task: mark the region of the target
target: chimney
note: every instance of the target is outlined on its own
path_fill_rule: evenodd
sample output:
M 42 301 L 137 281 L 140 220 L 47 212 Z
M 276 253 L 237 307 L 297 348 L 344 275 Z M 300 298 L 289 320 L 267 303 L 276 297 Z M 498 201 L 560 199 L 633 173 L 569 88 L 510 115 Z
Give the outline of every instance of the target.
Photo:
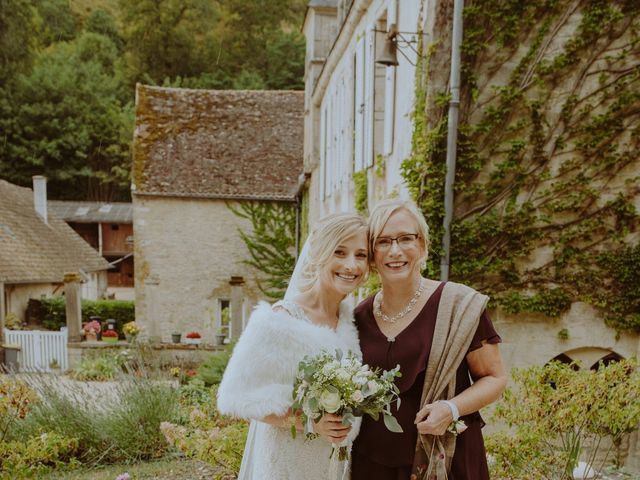
M 45 224 L 48 224 L 47 205 L 47 190 L 46 188 L 47 178 L 44 176 L 37 175 L 32 177 L 33 181 L 34 205 L 35 210 L 40 216 L 43 220 Z

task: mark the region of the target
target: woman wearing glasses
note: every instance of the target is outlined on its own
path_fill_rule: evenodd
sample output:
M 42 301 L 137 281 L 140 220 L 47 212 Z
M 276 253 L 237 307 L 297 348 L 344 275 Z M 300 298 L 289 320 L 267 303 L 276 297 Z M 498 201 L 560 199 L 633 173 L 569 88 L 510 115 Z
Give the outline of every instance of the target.
M 428 250 L 428 228 L 423 216 L 414 204 L 398 200 L 381 202 L 373 211 L 369 220 L 371 260 L 382 281 L 382 289 L 362 302 L 355 311 L 364 363 L 387 370 L 400 364 L 402 376 L 397 382 L 401 392 L 401 405 L 392 411 L 403 428 L 402 434 L 389 432 L 382 422 L 365 417 L 353 449 L 352 480 L 448 479 L 463 480 L 489 478 L 481 429 L 484 424 L 478 410 L 499 398 L 506 385 L 506 375 L 497 344 L 501 341 L 485 311 L 487 297 L 466 286 L 451 282 L 440 282 L 422 277 Z

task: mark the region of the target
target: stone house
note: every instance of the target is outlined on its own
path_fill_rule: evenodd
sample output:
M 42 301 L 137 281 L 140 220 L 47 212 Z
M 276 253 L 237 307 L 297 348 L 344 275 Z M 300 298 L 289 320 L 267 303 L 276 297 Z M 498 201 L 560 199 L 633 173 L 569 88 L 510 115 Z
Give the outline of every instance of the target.
M 134 275 L 133 242 L 133 208 L 131 203 L 123 202 L 58 201 L 49 201 L 49 207 L 55 216 L 64 220 L 90 245 L 109 262 L 110 266 L 107 276 L 107 296 L 124 300 L 133 300 Z
M 163 88 L 138 85 L 136 93 L 136 114 L 132 194 L 135 243 L 135 285 L 136 319 L 149 339 L 169 342 L 173 332 L 185 333 L 195 330 L 202 334 L 203 342 L 212 343 L 217 332 L 236 338 L 255 303 L 263 297 L 256 283 L 257 271 L 243 263 L 250 255 L 237 230 L 250 231 L 251 223 L 232 212 L 229 207 L 246 201 L 267 202 L 284 202 L 296 205 L 301 187 L 303 134 L 303 92 L 283 91 L 212 91 Z M 230 316 L 232 328 L 225 322 Z
M 423 41 L 424 52 L 437 46 L 450 55 L 450 39 L 452 1 L 398 0 L 311 0 L 303 28 L 307 41 L 305 77 L 305 125 L 304 170 L 309 177 L 309 222 L 331 212 L 355 208 L 364 188 L 365 206 L 372 207 L 381 199 L 396 196 L 409 199 L 411 195 L 401 172 L 402 162 L 411 157 L 416 103 L 416 71 L 418 43 Z M 509 314 L 499 308 L 490 314 L 504 340 L 501 349 L 508 368 L 541 365 L 555 358 L 581 361 L 584 369 L 593 366 L 601 359 L 640 356 L 640 334 L 630 331 L 619 333 L 605 324 L 602 312 L 586 303 L 576 302 L 556 319 L 533 313 Z M 442 53 L 429 73 L 428 93 L 448 92 L 450 58 Z M 396 67 L 377 64 L 375 59 L 382 53 L 386 33 L 393 24 L 402 35 Z M 636 432 L 625 447 L 637 453 L 628 455 L 627 466 L 640 471 L 638 434 Z M 566 40 L 576 28 L 580 17 L 568 19 L 565 29 L 558 35 Z M 522 262 L 541 263 L 548 260 L 543 250 Z M 517 64 L 517 60 L 510 59 L 499 73 L 505 78 Z M 622 180 L 638 174 L 637 162 L 622 173 Z M 487 77 L 499 82 L 492 71 L 481 71 L 481 86 Z M 636 194 L 629 202 L 640 211 L 640 197 Z M 545 44 L 552 51 L 561 47 L 561 42 Z M 637 233 L 631 233 L 626 239 L 638 243 Z M 523 56 L 527 50 L 525 45 L 514 54 Z M 583 90 L 592 92 L 595 84 L 587 84 Z M 569 336 L 558 335 L 559 331 L 570 332 Z
M 15 314 L 21 322 L 25 320 L 25 313 L 29 299 L 62 295 L 64 274 L 70 272 L 79 273 L 83 279 L 82 298 L 95 300 L 103 297 L 106 289 L 108 263 L 94 250 L 70 227 L 61 219 L 55 216 L 51 208 L 47 206 L 45 177 L 35 176 L 33 190 L 17 186 L 0 179 L 0 321 L 9 313 Z

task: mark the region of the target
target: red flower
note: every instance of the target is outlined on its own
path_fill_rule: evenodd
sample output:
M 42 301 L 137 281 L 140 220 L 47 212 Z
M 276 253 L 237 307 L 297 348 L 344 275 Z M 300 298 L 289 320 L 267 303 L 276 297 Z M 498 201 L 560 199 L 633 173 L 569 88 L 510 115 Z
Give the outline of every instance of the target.
M 114 330 L 107 330 L 102 333 L 103 338 L 104 337 L 113 337 L 118 338 L 118 333 Z
M 197 338 L 201 338 L 201 336 L 197 331 L 193 331 L 186 334 L 186 338 L 191 338 L 195 339 Z

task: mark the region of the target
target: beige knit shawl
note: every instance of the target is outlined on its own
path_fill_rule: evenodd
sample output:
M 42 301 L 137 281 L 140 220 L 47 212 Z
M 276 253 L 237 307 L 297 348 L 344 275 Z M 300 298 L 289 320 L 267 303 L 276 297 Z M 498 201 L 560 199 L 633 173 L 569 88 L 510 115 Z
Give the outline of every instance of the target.
M 442 399 L 449 399 L 455 396 L 456 380 L 456 372 L 465 357 L 478 326 L 480 317 L 486 306 L 489 298 L 466 286 L 448 281 L 444 286 L 439 305 L 432 345 L 426 369 L 425 378 L 421 399 L 420 407 Z M 446 480 L 455 448 L 456 437 L 448 431 L 443 436 L 419 435 L 411 479 L 432 480 Z

